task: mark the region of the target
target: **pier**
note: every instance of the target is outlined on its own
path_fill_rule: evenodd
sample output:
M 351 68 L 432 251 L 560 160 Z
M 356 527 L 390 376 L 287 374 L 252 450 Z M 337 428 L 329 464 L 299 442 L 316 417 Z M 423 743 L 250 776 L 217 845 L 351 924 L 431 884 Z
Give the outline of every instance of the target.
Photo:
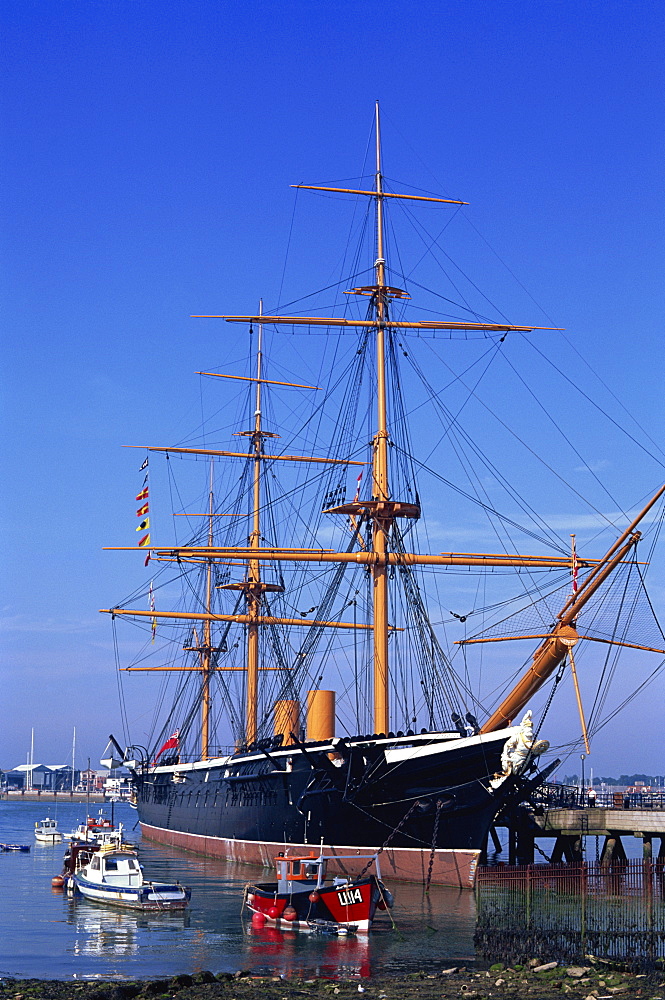
M 500 818 L 496 825 L 508 829 L 508 864 L 528 865 L 534 863 L 537 839 L 546 838 L 554 841 L 549 859 L 554 864 L 562 862 L 580 864 L 584 855 L 584 839 L 588 836 L 605 838 L 599 860 L 602 866 L 609 867 L 627 860 L 624 838 L 631 837 L 640 840 L 642 860 L 665 862 L 665 796 L 664 792 L 624 794 L 620 792 L 597 795 L 592 805 L 587 795 L 574 787 L 548 784 L 539 788 L 528 805 L 523 804 Z M 492 831 L 494 846 L 500 848 L 496 831 Z
M 102 792 L 79 792 L 43 790 L 39 789 L 4 791 L 0 794 L 0 801 L 19 802 L 27 801 L 47 803 L 88 802 L 92 804 L 103 804 L 120 800 L 108 797 Z

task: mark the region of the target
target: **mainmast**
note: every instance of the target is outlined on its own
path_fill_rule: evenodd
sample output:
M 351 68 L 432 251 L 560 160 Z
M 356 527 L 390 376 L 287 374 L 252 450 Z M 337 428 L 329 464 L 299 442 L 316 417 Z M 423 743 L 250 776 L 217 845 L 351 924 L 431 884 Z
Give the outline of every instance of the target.
M 384 504 L 390 499 L 388 457 L 388 442 L 385 355 L 385 323 L 388 318 L 385 273 L 379 105 L 377 100 L 375 110 L 376 156 L 375 187 L 376 191 L 377 255 L 375 263 L 376 286 L 372 301 L 376 317 L 377 409 L 377 429 L 373 445 L 373 493 L 379 504 Z M 388 536 L 393 518 L 381 516 L 379 507 L 375 514 L 372 533 L 373 549 L 377 557 L 372 569 L 373 587 L 374 657 L 374 724 L 376 733 L 388 733 L 390 727 L 389 694 L 388 633 L 388 569 L 385 558 L 388 546 Z

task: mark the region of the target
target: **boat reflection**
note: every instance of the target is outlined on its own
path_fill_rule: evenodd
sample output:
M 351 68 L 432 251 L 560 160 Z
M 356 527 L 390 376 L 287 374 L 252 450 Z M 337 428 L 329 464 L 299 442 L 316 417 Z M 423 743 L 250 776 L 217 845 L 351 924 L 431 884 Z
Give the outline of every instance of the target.
M 280 975 L 286 978 L 308 976 L 328 979 L 365 978 L 370 976 L 370 943 L 367 936 L 346 935 L 340 936 L 323 934 L 315 935 L 319 947 L 315 961 L 301 948 L 297 947 L 298 933 L 293 931 L 283 931 L 273 927 L 255 928 L 249 922 L 245 928 L 247 947 L 255 965 L 257 958 L 263 958 L 266 964 L 279 971 Z
M 77 899 L 69 907 L 67 922 L 75 927 L 75 935 L 72 950 L 75 955 L 126 957 L 136 955 L 144 945 L 144 934 L 149 933 L 163 933 L 182 932 L 189 924 L 189 914 L 185 911 L 162 911 L 158 913 L 134 911 L 124 911 L 93 902 Z

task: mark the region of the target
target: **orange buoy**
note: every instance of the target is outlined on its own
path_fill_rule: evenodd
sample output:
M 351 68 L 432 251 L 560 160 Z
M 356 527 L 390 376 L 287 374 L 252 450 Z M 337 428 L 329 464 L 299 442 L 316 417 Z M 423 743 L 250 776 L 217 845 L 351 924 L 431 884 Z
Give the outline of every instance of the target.
M 53 888 L 60 889 L 64 888 L 64 876 L 60 875 L 57 875 L 52 878 L 51 884 Z
M 296 909 L 292 906 L 287 906 L 284 910 L 282 915 L 284 919 L 290 922 L 294 921 L 297 917 L 297 913 Z
M 319 901 L 320 897 L 320 893 L 317 891 L 312 891 L 309 895 L 309 900 L 311 903 L 315 903 Z

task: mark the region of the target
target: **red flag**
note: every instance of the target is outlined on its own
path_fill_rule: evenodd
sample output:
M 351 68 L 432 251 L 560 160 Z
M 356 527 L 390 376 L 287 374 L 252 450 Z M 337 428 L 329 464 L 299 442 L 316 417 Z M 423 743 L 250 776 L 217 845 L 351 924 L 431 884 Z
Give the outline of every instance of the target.
M 356 493 L 354 498 L 354 502 L 357 502 L 359 498 L 359 493 L 361 481 L 362 479 L 363 473 L 362 470 L 357 478 L 357 486 Z
M 137 511 L 137 517 L 141 517 L 149 512 L 149 506 L 148 502 L 144 503 Z
M 162 746 L 156 755 L 152 765 L 154 766 L 159 758 L 166 750 L 176 748 L 179 746 L 179 729 L 177 729 Z
M 146 487 L 136 496 L 136 500 L 139 501 L 146 499 L 147 499 L 149 494 L 148 487 Z
M 149 533 L 144 536 L 144 537 L 140 539 L 138 543 L 138 547 L 144 547 L 150 544 L 150 535 Z

